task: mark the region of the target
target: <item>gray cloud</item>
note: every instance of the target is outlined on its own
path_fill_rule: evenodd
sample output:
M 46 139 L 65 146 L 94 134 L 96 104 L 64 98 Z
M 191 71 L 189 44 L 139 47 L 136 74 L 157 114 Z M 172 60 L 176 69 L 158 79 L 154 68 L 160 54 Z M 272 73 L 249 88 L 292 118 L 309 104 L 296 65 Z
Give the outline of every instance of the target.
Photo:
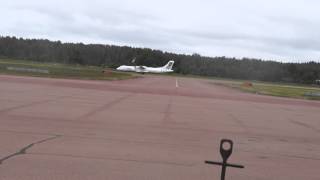
M 42 1 L 38 0 L 20 1 L 16 0 L 8 1 L 0 0 L 1 23 L 0 30 L 0 35 L 20 36 L 30 38 L 45 38 L 67 42 L 102 43 L 109 43 L 119 45 L 126 45 L 138 47 L 148 47 L 161 50 L 180 53 L 198 53 L 208 56 L 251 57 L 284 61 L 320 61 L 320 13 L 317 9 L 320 4 L 317 0 L 284 0 L 280 1 L 272 0 L 253 1 L 249 0 L 227 0 L 223 1 L 211 0 L 196 1 L 192 0 L 181 0 L 171 1 L 167 0 L 157 1 L 137 0 L 133 1 L 127 0 L 110 1 L 96 0 L 87 1 L 83 0 L 71 0 L 67 1 L 57 0 Z

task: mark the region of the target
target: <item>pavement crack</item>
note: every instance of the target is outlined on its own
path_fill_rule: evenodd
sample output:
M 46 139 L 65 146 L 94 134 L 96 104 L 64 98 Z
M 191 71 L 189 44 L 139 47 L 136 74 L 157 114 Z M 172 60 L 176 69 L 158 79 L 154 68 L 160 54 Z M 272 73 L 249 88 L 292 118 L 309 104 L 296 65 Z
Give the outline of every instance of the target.
M 30 153 L 30 155 L 39 156 L 52 156 L 63 157 L 74 158 L 93 159 L 98 160 L 113 161 L 117 161 L 132 162 L 146 164 L 156 164 L 165 165 L 176 166 L 180 166 L 189 167 L 194 166 L 194 163 L 190 162 L 182 162 L 166 161 L 150 160 L 146 160 L 130 159 L 118 157 L 111 157 L 105 156 L 107 157 L 89 156 L 78 155 L 68 154 L 63 154 L 45 153 Z
M 90 112 L 89 112 L 86 114 L 80 117 L 79 119 L 84 120 L 82 119 L 86 119 L 102 111 L 106 110 L 123 101 L 126 99 L 127 99 L 134 95 L 135 94 L 127 94 L 127 95 L 120 97 L 97 108 Z
M 172 106 L 172 98 L 171 95 L 168 103 L 164 112 L 164 116 L 162 121 L 165 123 L 169 123 L 170 122 L 170 118 Z
M 298 126 L 306 128 L 315 132 L 318 133 L 320 132 L 320 130 L 311 125 L 298 121 L 290 119 L 290 123 L 291 122 L 294 124 L 298 125 Z
M 245 125 L 243 121 L 242 121 L 231 113 L 228 113 L 228 114 L 235 123 L 243 129 L 246 133 L 250 133 L 250 131 L 246 125 Z
M 26 154 L 29 149 L 38 144 L 39 144 L 49 141 L 56 139 L 62 136 L 60 135 L 55 135 L 55 136 L 40 140 L 27 145 L 16 152 L 0 159 L 0 165 L 4 163 L 7 160 L 16 156 Z
M 60 96 L 52 99 L 48 99 L 39 101 L 31 102 L 29 103 L 16 106 L 7 108 L 5 109 L 0 110 L 0 114 L 1 112 L 2 114 L 10 112 L 15 110 L 24 108 L 32 106 L 37 105 L 43 104 L 56 101 L 60 99 L 63 99 L 67 97 L 71 97 L 69 96 Z

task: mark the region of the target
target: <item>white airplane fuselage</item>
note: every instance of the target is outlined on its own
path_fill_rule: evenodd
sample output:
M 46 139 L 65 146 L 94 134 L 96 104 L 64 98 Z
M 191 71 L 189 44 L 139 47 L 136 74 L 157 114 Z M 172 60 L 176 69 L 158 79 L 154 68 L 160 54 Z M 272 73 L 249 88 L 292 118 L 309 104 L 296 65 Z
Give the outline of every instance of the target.
M 161 67 L 156 67 L 138 66 L 130 66 L 124 65 L 120 66 L 115 70 L 122 71 L 134 72 L 143 73 L 168 73 L 173 72 L 172 67 L 174 63 L 174 61 L 169 61 L 165 66 Z

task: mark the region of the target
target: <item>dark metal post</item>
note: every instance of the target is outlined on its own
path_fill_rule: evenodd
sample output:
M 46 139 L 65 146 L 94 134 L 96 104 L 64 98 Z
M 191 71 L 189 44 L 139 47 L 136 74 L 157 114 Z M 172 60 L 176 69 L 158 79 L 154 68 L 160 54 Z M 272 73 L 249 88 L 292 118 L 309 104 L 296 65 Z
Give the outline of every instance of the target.
M 221 175 L 221 180 L 225 180 L 226 167 L 228 166 L 238 168 L 244 168 L 244 166 L 235 164 L 229 164 L 227 163 L 227 159 L 229 158 L 232 153 L 233 147 L 233 142 L 230 140 L 226 139 L 222 139 L 220 143 L 220 153 L 222 157 L 223 161 L 222 162 L 206 161 L 204 162 L 207 164 L 218 165 L 222 166 Z

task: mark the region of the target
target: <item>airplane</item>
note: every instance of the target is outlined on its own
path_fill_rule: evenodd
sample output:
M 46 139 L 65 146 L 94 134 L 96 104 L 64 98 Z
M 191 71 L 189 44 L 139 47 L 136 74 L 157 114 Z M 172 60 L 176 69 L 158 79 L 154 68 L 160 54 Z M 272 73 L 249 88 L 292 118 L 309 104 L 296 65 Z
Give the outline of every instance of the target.
M 124 65 L 120 66 L 115 70 L 122 71 L 128 71 L 142 73 L 168 73 L 173 72 L 172 68 L 174 64 L 174 61 L 172 60 L 170 60 L 167 64 L 162 67 L 156 67 L 138 66 L 130 66 Z M 133 61 L 134 63 L 134 60 Z

